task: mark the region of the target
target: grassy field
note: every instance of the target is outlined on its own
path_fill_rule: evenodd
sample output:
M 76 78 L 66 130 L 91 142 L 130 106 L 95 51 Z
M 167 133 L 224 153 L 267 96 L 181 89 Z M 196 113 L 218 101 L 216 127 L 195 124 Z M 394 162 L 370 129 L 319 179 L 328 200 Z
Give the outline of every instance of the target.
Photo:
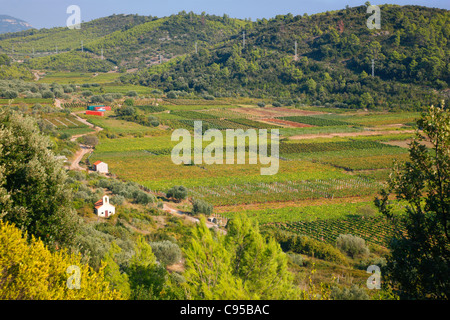
M 154 135 L 156 129 L 145 127 L 129 122 L 107 118 L 87 117 L 95 124 L 117 133 L 147 133 L 154 136 L 139 137 L 125 137 L 118 139 L 101 139 L 92 160 L 101 160 L 109 163 L 111 171 L 122 178 L 135 181 L 153 190 L 164 192 L 173 185 L 183 185 L 189 188 L 191 196 L 204 199 L 217 206 L 234 206 L 239 204 L 300 201 L 309 199 L 357 197 L 375 194 L 381 187 L 382 179 L 386 176 L 378 171 L 391 169 L 393 160 L 406 160 L 407 150 L 401 147 L 386 145 L 382 141 L 397 140 L 411 137 L 411 133 L 385 134 L 387 135 L 323 138 L 281 141 L 280 147 L 279 172 L 273 176 L 260 176 L 261 164 L 253 165 L 173 165 L 170 155 L 172 148 L 179 142 L 171 141 L 170 131 L 159 131 L 160 135 Z M 239 119 L 239 111 L 214 107 L 201 112 L 195 111 L 189 107 L 176 106 L 177 110 L 170 113 L 157 113 L 152 115 L 165 119 L 171 119 L 187 124 L 195 118 L 205 121 L 221 121 L 231 123 Z M 337 120 L 324 121 L 325 125 L 332 124 L 331 126 L 304 128 L 289 128 L 291 134 L 296 135 L 309 134 L 308 129 L 316 133 L 318 128 L 329 128 L 324 133 L 332 133 L 340 129 L 348 133 L 359 132 L 365 127 L 354 128 L 347 120 L 336 128 Z M 417 114 L 396 116 L 400 121 L 408 121 Z M 342 116 L 342 114 L 329 115 L 330 119 Z M 310 120 L 317 124 L 318 119 Z M 368 172 L 357 174 L 363 170 Z M 203 147 L 209 144 L 204 142 Z

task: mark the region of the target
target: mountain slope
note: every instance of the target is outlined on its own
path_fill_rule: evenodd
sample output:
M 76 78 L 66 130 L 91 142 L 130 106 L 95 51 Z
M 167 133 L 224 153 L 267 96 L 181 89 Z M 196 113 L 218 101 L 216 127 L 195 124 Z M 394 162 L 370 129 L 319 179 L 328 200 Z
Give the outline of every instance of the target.
M 32 28 L 32 26 L 28 23 L 22 20 L 6 15 L 0 15 L 0 34 L 17 32 L 25 30 Z
M 112 64 L 126 68 L 146 67 L 159 62 L 160 58 L 165 61 L 179 55 L 194 52 L 196 43 L 199 48 L 211 45 L 223 40 L 241 30 L 248 23 L 241 20 L 231 19 L 226 16 L 202 15 L 182 13 L 163 18 L 151 17 L 143 17 L 135 15 L 117 15 L 95 20 L 82 24 L 81 30 L 70 30 L 66 28 L 58 28 L 26 31 L 18 33 L 0 36 L 0 52 L 11 53 L 13 46 L 16 59 L 26 59 L 31 68 L 39 68 L 43 66 L 47 69 L 60 70 L 79 71 L 67 58 L 72 57 L 91 59 L 98 59 L 102 56 Z M 83 41 L 83 51 L 93 53 L 89 56 L 77 54 L 81 52 L 81 41 Z M 104 64 L 100 64 L 100 68 L 96 70 L 91 69 L 88 71 L 104 71 Z M 84 65 L 94 66 L 99 63 L 94 63 L 85 61 Z M 70 55 L 62 54 L 71 51 Z
M 425 7 L 384 5 L 382 9 L 382 30 L 369 30 L 366 26 L 367 15 L 365 6 L 307 16 L 278 16 L 274 19 L 259 21 L 246 31 L 246 46 L 242 47 L 242 34 L 236 34 L 220 46 L 202 50 L 197 54 L 190 55 L 161 74 L 151 68 L 137 75 L 126 75 L 121 78 L 123 82 L 154 86 L 166 91 L 177 90 L 222 96 L 238 95 L 277 98 L 291 104 L 298 103 L 357 108 L 420 108 L 426 104 L 437 103 L 446 96 L 444 91 L 450 83 L 450 42 L 450 11 Z M 371 59 L 375 57 L 375 77 L 371 78 Z M 298 59 L 293 59 L 296 40 L 298 45 Z

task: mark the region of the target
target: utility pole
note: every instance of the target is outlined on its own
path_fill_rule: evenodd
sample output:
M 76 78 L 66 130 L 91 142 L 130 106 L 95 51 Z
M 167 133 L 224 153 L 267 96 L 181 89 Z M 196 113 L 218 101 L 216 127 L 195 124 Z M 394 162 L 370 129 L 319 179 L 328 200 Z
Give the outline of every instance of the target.
M 104 58 L 103 52 L 103 48 L 101 48 L 101 60 L 105 59 Z
M 58 54 L 58 46 L 56 46 L 56 54 Z
M 371 62 L 372 62 L 372 77 L 376 76 L 375 75 L 375 60 L 377 57 L 377 52 L 375 48 L 373 48 L 373 54 Z
M 295 41 L 295 56 L 294 60 L 297 61 L 298 59 L 298 43 L 299 42 Z
M 159 61 L 161 65 L 162 63 L 162 56 L 160 53 L 159 57 Z
M 81 42 L 81 51 L 84 52 L 83 41 L 82 39 Z
M 195 45 L 195 53 L 198 54 L 198 45 L 196 40 Z
M 372 59 L 372 77 L 374 77 L 374 61 L 376 60 Z

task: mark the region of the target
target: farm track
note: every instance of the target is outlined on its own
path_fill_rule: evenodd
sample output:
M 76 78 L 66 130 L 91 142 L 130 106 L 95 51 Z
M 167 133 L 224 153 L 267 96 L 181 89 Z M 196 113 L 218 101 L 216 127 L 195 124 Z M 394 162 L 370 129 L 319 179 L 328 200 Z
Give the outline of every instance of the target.
M 179 217 L 194 223 L 198 223 L 200 222 L 198 219 L 188 215 L 187 213 L 177 209 L 175 209 L 169 206 L 169 204 L 165 203 L 163 205 L 163 210 L 170 213 L 175 216 Z M 209 228 L 216 228 L 219 227 L 215 224 L 208 221 L 206 221 L 206 226 Z M 217 229 L 219 230 L 224 234 L 226 234 L 226 231 L 221 229 Z
M 77 170 L 81 171 L 85 169 L 80 166 L 79 163 L 86 153 L 90 153 L 94 150 L 82 144 L 79 144 L 80 148 L 75 155 L 75 157 L 69 166 L 69 170 Z M 74 111 L 70 114 L 75 117 L 77 121 L 78 121 L 88 126 L 94 130 L 94 131 L 83 134 L 75 135 L 71 137 L 70 141 L 75 142 L 78 138 L 95 133 L 97 133 L 103 130 L 101 127 L 95 126 L 79 116 Z M 60 109 L 64 109 L 61 106 L 61 102 L 59 99 L 55 99 L 55 106 Z

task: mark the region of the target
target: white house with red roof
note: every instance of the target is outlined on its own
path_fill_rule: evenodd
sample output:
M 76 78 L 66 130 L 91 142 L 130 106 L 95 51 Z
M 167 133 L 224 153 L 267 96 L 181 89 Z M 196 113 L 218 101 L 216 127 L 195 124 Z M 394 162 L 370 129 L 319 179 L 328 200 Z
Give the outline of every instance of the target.
M 110 204 L 108 196 L 104 196 L 102 200 L 97 201 L 95 204 L 95 214 L 96 214 L 100 217 L 107 218 L 115 214 L 115 208 L 114 206 Z
M 108 165 L 105 163 L 101 161 L 98 161 L 94 163 L 93 166 L 94 171 L 96 171 L 100 173 L 108 173 Z

